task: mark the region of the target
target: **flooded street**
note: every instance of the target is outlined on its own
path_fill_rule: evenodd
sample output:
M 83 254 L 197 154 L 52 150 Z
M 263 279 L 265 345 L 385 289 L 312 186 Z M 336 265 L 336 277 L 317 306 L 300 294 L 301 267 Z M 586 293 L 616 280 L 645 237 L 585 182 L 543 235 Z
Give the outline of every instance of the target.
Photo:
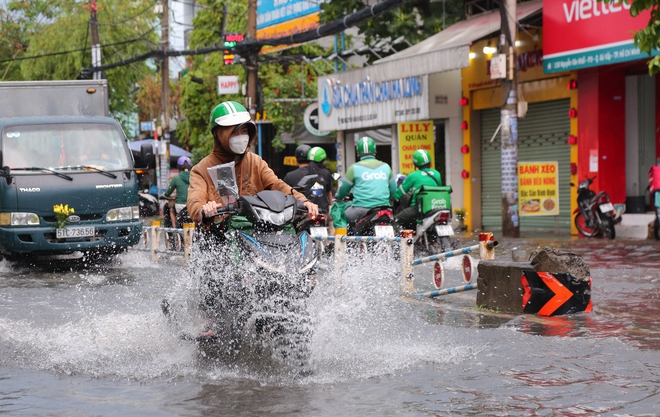
M 183 319 L 180 327 L 173 326 L 162 313 L 160 303 L 166 297 L 178 305 L 189 303 L 196 290 L 189 271 L 177 257 L 152 263 L 148 253 L 128 252 L 110 267 L 52 272 L 0 264 L 0 414 L 19 416 L 191 416 L 216 415 L 239 416 L 531 416 L 625 416 L 658 415 L 660 408 L 660 311 L 660 244 L 654 241 L 637 241 L 563 238 L 557 241 L 528 239 L 502 241 L 496 252 L 496 259 L 511 259 L 512 248 L 532 249 L 547 245 L 568 249 L 585 257 L 591 268 L 593 313 L 545 318 L 529 315 L 514 316 L 475 309 L 475 290 L 419 301 L 398 295 L 397 261 L 374 257 L 352 262 L 343 269 L 323 273 L 308 303 L 312 326 L 310 372 L 301 376 L 258 359 L 241 364 L 218 361 L 200 354 L 195 342 L 180 337 L 182 328 L 191 333 L 201 330 L 199 322 Z M 463 285 L 458 258 L 446 260 L 446 287 Z M 415 290 L 431 291 L 431 266 L 416 267 Z

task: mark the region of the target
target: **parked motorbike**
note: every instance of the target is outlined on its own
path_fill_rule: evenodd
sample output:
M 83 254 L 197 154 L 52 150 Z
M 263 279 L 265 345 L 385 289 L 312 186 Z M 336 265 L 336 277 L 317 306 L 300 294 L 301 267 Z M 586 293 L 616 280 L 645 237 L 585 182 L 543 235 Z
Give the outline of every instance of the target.
M 609 194 L 605 191 L 595 193 L 590 187 L 596 177 L 586 179 L 579 183 L 577 200 L 578 206 L 574 212 L 576 215 L 574 222 L 576 227 L 581 234 L 587 237 L 594 237 L 602 235 L 611 239 L 615 238 L 616 234 L 614 226 L 621 221 L 621 213 L 617 212 L 611 202 Z
M 204 222 L 213 222 L 205 238 L 199 238 L 200 248 L 208 255 L 197 265 L 202 291 L 202 308 L 209 320 L 209 327 L 196 340 L 205 353 L 233 357 L 244 351 L 261 354 L 270 353 L 272 358 L 287 365 L 303 366 L 307 359 L 310 336 L 309 315 L 306 308 L 306 301 L 315 286 L 315 266 L 318 258 L 314 243 L 306 231 L 296 233 L 293 222 L 296 213 L 305 209 L 294 197 L 275 190 L 266 190 L 251 196 L 243 196 L 219 209 L 213 216 L 204 218 Z M 300 189 L 309 180 L 307 176 L 301 182 Z M 170 311 L 169 303 L 164 302 L 164 310 Z

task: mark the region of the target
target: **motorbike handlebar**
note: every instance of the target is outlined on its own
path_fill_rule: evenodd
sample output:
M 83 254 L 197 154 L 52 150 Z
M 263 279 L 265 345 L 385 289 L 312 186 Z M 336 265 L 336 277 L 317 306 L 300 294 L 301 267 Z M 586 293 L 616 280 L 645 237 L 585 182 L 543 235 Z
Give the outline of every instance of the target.
M 224 206 L 218 207 L 216 213 L 208 215 L 202 210 L 202 223 L 211 223 L 216 216 L 227 214 L 238 214 L 240 208 L 238 203 L 234 203 Z

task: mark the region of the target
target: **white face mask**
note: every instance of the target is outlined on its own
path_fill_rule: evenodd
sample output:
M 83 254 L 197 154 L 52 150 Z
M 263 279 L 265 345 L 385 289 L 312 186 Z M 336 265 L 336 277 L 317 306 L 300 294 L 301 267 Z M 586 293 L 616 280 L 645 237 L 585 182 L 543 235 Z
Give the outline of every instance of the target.
M 233 153 L 241 155 L 246 152 L 249 141 L 249 135 L 245 134 L 246 135 L 239 135 L 229 138 L 229 145 L 230 149 Z

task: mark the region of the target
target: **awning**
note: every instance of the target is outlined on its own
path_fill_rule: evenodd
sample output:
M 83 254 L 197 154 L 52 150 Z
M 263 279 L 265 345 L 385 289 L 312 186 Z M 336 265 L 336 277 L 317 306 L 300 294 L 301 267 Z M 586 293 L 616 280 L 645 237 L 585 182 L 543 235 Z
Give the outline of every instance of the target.
M 175 145 L 170 144 L 170 161 L 172 165 L 176 165 L 178 159 L 182 156 L 192 157 L 193 154 Z M 136 156 L 141 150 L 141 146 L 145 144 L 149 144 L 152 146 L 152 150 L 155 154 L 154 139 L 146 139 L 142 140 L 137 140 L 128 142 L 129 147 Z M 159 145 L 163 147 L 163 142 L 159 140 Z
M 469 50 L 471 43 L 501 30 L 501 19 L 499 9 L 481 14 L 459 22 L 432 36 L 404 50 L 374 62 L 373 68 L 377 69 L 381 64 L 392 68 L 396 67 L 396 74 L 401 77 L 408 77 L 435 73 L 467 67 L 469 63 Z M 518 21 L 542 10 L 542 0 L 534 0 L 517 4 L 517 17 Z

